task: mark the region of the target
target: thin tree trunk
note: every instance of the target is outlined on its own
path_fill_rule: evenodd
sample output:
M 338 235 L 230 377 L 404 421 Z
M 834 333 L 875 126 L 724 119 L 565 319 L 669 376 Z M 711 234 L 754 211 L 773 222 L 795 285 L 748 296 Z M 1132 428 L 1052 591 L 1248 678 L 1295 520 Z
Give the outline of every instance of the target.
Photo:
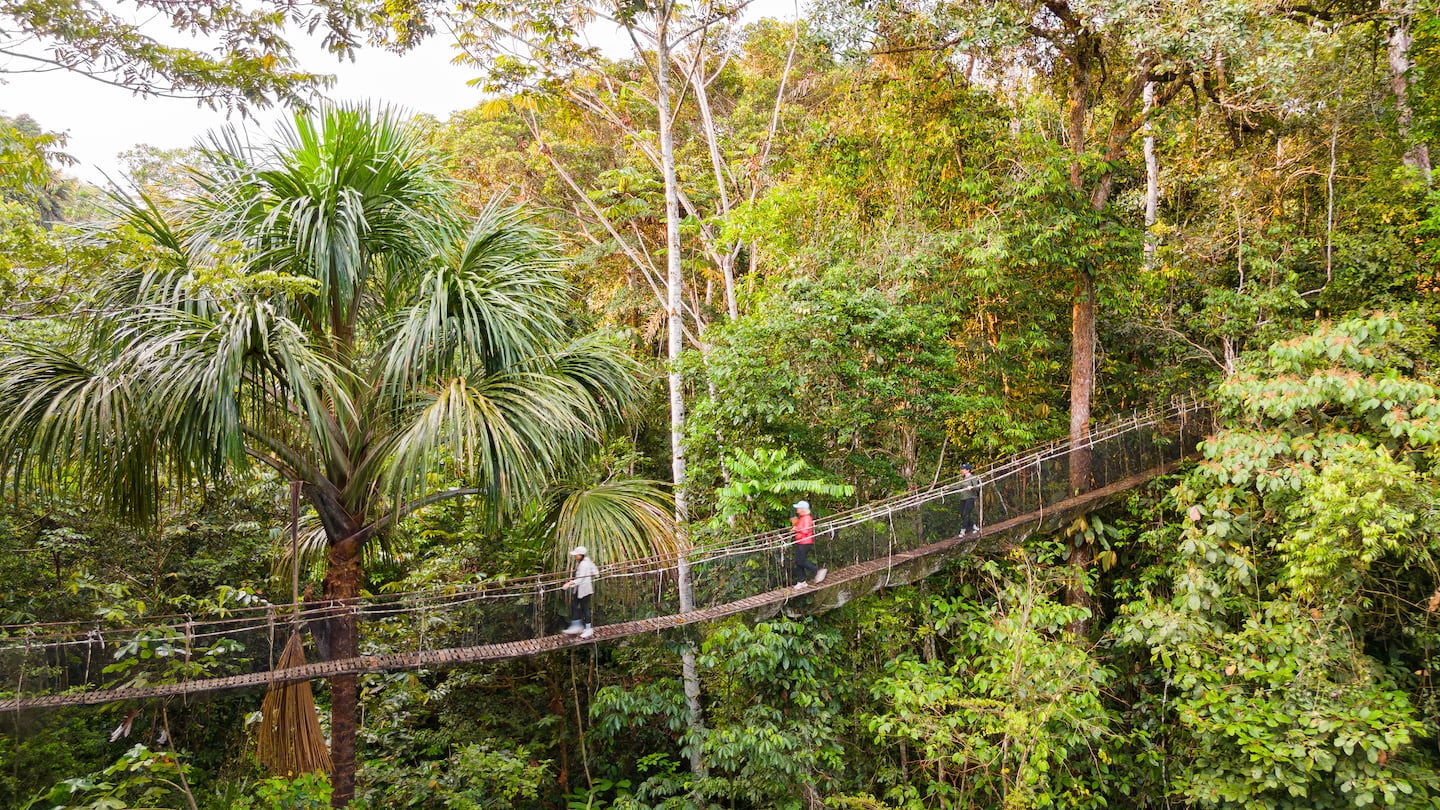
M 685 407 L 679 362 L 683 346 L 683 308 L 684 296 L 681 257 L 678 180 L 675 166 L 672 112 L 670 108 L 669 65 L 670 58 L 666 27 L 669 10 L 668 4 L 662 13 L 657 34 L 657 102 L 662 170 L 664 183 L 666 217 L 668 358 L 668 376 L 671 417 L 672 469 L 676 523 L 688 542 L 688 504 L 686 464 L 684 446 Z
M 720 203 L 720 214 L 722 218 L 728 217 L 731 208 L 727 181 L 719 145 L 719 139 L 709 101 L 707 81 L 704 75 L 703 51 L 697 54 L 695 68 L 690 71 L 691 85 L 694 89 L 703 130 L 706 140 L 713 174 Z M 734 265 L 739 252 L 738 242 L 720 251 L 726 310 L 730 321 L 738 320 L 738 305 L 736 295 Z
M 1146 169 L 1145 223 L 1146 231 L 1144 246 L 1145 265 L 1148 270 L 1153 268 L 1156 248 L 1155 239 L 1150 230 L 1158 220 L 1159 180 L 1158 171 L 1158 161 L 1155 151 L 1155 141 L 1150 115 L 1154 106 L 1154 81 L 1147 81 L 1143 93 L 1143 107 L 1145 118 L 1144 128 L 1143 151 Z
M 672 111 L 670 107 L 670 52 L 668 38 L 668 26 L 673 6 L 666 2 L 661 7 L 656 31 L 657 89 L 656 102 L 659 120 L 660 154 L 665 194 L 666 217 L 668 352 L 668 376 L 671 416 L 672 470 L 677 538 L 682 552 L 679 581 L 682 611 L 694 604 L 688 564 L 682 557 L 689 544 L 688 517 L 688 482 L 684 444 L 685 414 L 680 358 L 683 347 L 683 280 L 680 248 L 679 189 L 675 163 Z M 698 675 L 693 647 L 682 652 L 682 671 L 692 737 L 696 742 L 691 751 L 692 772 L 702 777 L 705 769 L 701 742 L 704 738 L 703 718 L 700 707 Z

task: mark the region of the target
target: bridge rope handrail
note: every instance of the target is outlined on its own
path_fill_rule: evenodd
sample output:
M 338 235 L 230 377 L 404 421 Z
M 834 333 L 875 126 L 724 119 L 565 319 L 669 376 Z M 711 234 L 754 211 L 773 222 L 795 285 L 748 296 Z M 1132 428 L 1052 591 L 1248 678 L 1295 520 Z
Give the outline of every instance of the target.
M 388 672 L 511 659 L 542 654 L 584 642 L 570 636 L 551 634 L 509 641 L 473 643 L 393 652 L 373 651 L 351 658 L 323 660 L 290 668 L 265 670 L 158 683 L 134 681 L 115 687 L 26 696 L 17 691 L 13 698 L 0 697 L 0 712 L 87 705 L 193 695 L 332 677 L 339 675 Z M 613 641 L 639 634 L 648 634 L 717 619 L 787 601 L 797 593 L 788 585 L 688 612 L 628 620 L 596 628 L 595 641 Z M 863 589 L 866 577 L 883 572 L 883 580 L 872 580 L 871 587 L 890 587 L 893 569 L 951 550 L 970 549 L 975 539 L 960 536 L 897 552 L 892 543 L 885 554 L 835 571 L 821 588 Z M 1176 467 L 1178 460 L 1172 459 L 1100 488 L 1053 503 L 1048 508 L 1061 514 L 1103 501 Z M 1031 531 L 1045 524 L 1044 509 L 1013 516 L 986 530 L 1004 533 Z M 841 596 L 829 605 L 843 604 L 847 597 Z
M 304 623 L 320 621 L 353 611 L 374 619 L 417 613 L 441 606 L 452 607 L 486 601 L 496 601 L 556 591 L 569 579 L 569 572 L 554 571 L 521 578 L 509 578 L 401 592 L 369 595 L 356 602 L 302 603 L 297 613 L 294 603 L 270 603 L 236 606 L 198 618 L 193 614 L 154 614 L 145 625 L 105 627 L 100 619 L 0 625 L 0 651 L 37 646 L 87 645 L 108 635 L 122 637 L 147 633 L 169 633 L 194 640 L 219 637 L 242 631 L 288 626 L 294 614 Z M 988 486 L 1032 466 L 1073 453 L 1069 439 L 1060 438 L 981 467 L 970 479 L 953 477 L 940 484 L 834 513 L 815 525 L 817 537 L 866 523 L 951 495 L 964 486 Z M 682 556 L 692 565 L 789 546 L 791 534 L 788 528 L 783 528 L 692 546 Z M 1081 449 L 1140 428 L 1201 411 L 1204 401 L 1194 397 L 1180 397 L 1168 404 L 1107 421 L 1090 432 Z M 676 552 L 605 564 L 601 579 L 640 577 L 674 570 L 683 554 Z

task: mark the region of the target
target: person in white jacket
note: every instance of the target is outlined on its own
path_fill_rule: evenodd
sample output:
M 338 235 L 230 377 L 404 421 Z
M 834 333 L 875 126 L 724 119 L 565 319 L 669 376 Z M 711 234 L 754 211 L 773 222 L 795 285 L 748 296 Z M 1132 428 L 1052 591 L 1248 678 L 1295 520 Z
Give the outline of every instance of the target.
M 570 624 L 563 632 L 568 635 L 578 635 L 582 638 L 589 638 L 593 636 L 591 599 L 594 591 L 594 578 L 599 575 L 599 570 L 595 563 L 587 557 L 587 549 L 583 546 L 578 546 L 570 552 L 576 564 L 575 576 L 563 586 L 567 589 L 573 589 L 570 613 Z

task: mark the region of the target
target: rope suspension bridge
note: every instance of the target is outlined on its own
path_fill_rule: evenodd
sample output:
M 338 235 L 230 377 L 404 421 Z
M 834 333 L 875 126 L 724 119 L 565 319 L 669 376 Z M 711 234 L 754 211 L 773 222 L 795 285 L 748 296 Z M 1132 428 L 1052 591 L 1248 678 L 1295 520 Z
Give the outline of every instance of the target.
M 1096 427 L 1082 446 L 1058 440 L 977 470 L 972 480 L 957 479 L 833 515 L 816 523 L 817 556 L 831 569 L 826 581 L 812 589 L 796 590 L 789 574 L 790 531 L 783 529 L 689 549 L 682 555 L 657 556 L 604 565 L 596 586 L 596 635 L 584 641 L 562 633 L 567 572 L 363 598 L 349 603 L 274 604 L 252 597 L 212 614 L 149 616 L 143 626 L 105 620 L 0 626 L 0 711 L 100 704 L 125 700 L 194 695 L 345 675 L 421 669 L 525 657 L 572 646 L 654 633 L 743 613 L 817 613 L 879 588 L 915 581 L 939 569 L 951 557 L 969 552 L 977 541 L 1015 542 L 1036 531 L 1058 527 L 1180 464 L 1210 427 L 1208 404 L 1186 399 Z M 361 656 L 275 669 L 294 617 L 315 632 L 346 612 L 355 616 L 361 629 Z M 982 527 L 979 537 L 964 535 L 962 503 L 973 481 L 980 482 L 974 509 Z M 1070 492 L 1070 464 L 1083 456 L 1089 465 L 1089 489 L 1078 496 Z

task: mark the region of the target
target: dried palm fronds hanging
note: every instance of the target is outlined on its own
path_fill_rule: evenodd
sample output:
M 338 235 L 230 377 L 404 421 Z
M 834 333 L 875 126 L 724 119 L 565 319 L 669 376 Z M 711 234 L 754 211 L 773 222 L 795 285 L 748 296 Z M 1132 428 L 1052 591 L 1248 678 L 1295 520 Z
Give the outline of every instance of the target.
M 258 735 L 258 755 L 261 763 L 273 773 L 287 776 L 316 771 L 331 772 L 332 765 L 325 736 L 320 726 L 309 681 L 299 681 L 270 687 L 262 703 L 262 715 Z M 299 629 L 292 631 L 276 668 L 281 670 L 306 663 Z
M 261 763 L 273 773 L 286 776 L 318 771 L 332 772 L 332 764 L 327 743 L 319 723 L 309 680 L 270 686 L 262 703 L 262 716 L 258 733 L 258 755 Z M 300 482 L 291 482 L 292 595 L 297 612 L 296 619 L 276 668 L 280 670 L 305 665 L 304 649 L 298 621 L 299 590 L 298 521 Z

